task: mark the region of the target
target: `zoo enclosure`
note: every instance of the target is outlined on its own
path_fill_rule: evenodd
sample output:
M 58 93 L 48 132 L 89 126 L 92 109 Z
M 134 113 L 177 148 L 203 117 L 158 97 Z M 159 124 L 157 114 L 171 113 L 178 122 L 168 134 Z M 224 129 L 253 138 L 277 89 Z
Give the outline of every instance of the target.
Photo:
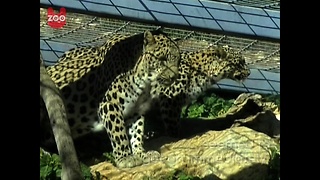
M 223 89 L 234 90 L 244 92 L 248 92 L 280 94 L 280 1 L 276 0 L 226 0 L 214 1 L 192 0 L 160 0 L 156 1 L 148 0 L 84 0 L 78 1 L 68 0 L 40 0 L 40 50 L 42 54 L 46 65 L 53 65 L 63 53 L 71 48 L 84 46 L 101 44 L 114 33 L 137 33 L 162 27 L 164 31 L 172 37 L 182 39 L 181 50 L 191 51 L 207 47 L 214 44 L 227 45 L 239 51 L 244 55 L 251 70 L 251 74 L 247 80 L 241 84 L 235 82 L 231 80 L 223 80 L 213 87 Z M 61 6 L 67 9 L 66 19 L 67 23 L 62 29 L 54 29 L 47 25 L 47 7 L 53 7 L 58 10 Z

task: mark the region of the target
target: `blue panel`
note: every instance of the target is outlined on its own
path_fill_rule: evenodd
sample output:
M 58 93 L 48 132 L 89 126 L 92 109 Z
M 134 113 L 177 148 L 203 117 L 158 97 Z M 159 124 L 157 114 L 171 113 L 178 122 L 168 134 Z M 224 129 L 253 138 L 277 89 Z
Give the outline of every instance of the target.
M 181 4 L 185 4 L 197 6 L 203 6 L 196 0 L 170 0 L 175 4 L 179 4 L 177 3 Z
M 216 86 L 220 89 L 230 90 L 242 92 L 247 92 L 247 89 L 243 87 L 243 88 L 235 86 L 233 86 L 223 85 L 218 83 L 219 84 L 219 88 L 218 86 Z
M 240 15 L 244 18 L 247 23 L 251 25 L 251 24 L 258 25 L 266 27 L 277 28 L 273 21 L 268 17 L 262 16 L 252 15 L 246 14 L 242 14 Z
M 49 0 L 40 0 L 40 4 L 52 5 L 51 4 L 49 1 Z
M 56 53 L 60 59 L 60 57 L 65 53 L 60 52 L 56 52 Z
M 146 20 L 153 21 L 153 15 L 143 12 L 147 7 L 147 11 L 151 12 L 156 16 L 159 23 L 166 23 L 188 25 L 188 22 L 185 21 L 184 17 L 188 17 L 191 23 L 195 28 L 200 27 L 208 27 L 217 28 L 217 24 L 209 25 L 211 24 L 212 20 L 194 19 L 194 18 L 199 17 L 207 19 L 219 20 L 218 24 L 221 24 L 223 30 L 232 32 L 239 33 L 275 38 L 279 38 L 279 34 L 280 33 L 271 28 L 280 29 L 280 12 L 278 11 L 259 8 L 255 8 L 241 5 L 237 5 L 225 3 L 230 0 L 221 0 L 224 2 L 195 0 L 84 0 L 80 1 L 70 0 L 40 0 L 40 3 L 49 5 L 53 5 L 62 7 L 79 9 L 84 10 L 88 9 L 88 11 L 97 12 L 111 15 L 131 17 Z M 255 33 L 247 26 L 240 23 L 247 23 L 254 29 Z M 270 27 L 270 29 L 264 29 L 260 27 Z M 120 13 L 116 7 L 120 8 L 122 13 Z M 237 12 L 242 16 L 238 16 Z
M 158 21 L 169 23 L 184 25 L 189 25 L 182 16 L 176 15 L 170 15 L 161 13 L 153 12 L 153 15 L 155 15 Z
M 219 80 L 219 84 L 223 85 L 221 84 L 225 85 L 234 86 L 239 86 L 244 87 L 243 84 L 230 79 L 224 79 L 220 81 Z
M 50 48 L 44 40 L 40 40 L 40 49 L 49 50 L 50 50 Z
M 126 0 L 110 0 L 115 4 L 113 5 L 119 6 L 131 8 L 142 10 L 146 10 L 144 6 L 138 1 Z
M 109 1 L 111 0 L 80 0 L 80 1 L 84 2 L 88 2 L 91 3 L 89 2 L 95 3 L 109 5 L 114 5 Z
M 190 17 L 186 17 L 186 18 L 191 25 L 191 26 L 198 27 L 206 28 L 210 29 L 221 30 L 221 29 L 218 24 L 217 24 L 215 20 L 208 19 L 194 18 Z
M 270 83 L 274 89 L 278 92 L 280 92 L 280 82 L 276 82 L 270 81 Z
M 50 2 L 56 6 L 59 6 L 67 8 L 74 8 L 78 9 L 85 10 L 85 9 L 82 4 L 78 1 L 74 1 L 66 0 L 65 1 L 59 0 L 50 0 Z
M 212 9 L 208 9 L 211 14 L 215 19 L 220 20 L 231 21 L 236 22 L 245 23 L 242 18 L 241 18 L 237 12 L 226 11 L 222 10 Z
M 183 5 L 176 5 L 176 6 L 182 14 L 189 16 L 198 17 L 211 18 L 210 14 L 205 10 L 205 8 L 196 7 Z
M 267 90 L 259 90 L 252 88 L 248 88 L 249 91 L 254 93 L 261 94 L 276 94 L 275 91 Z
M 251 29 L 250 29 L 248 25 L 244 24 L 235 23 L 220 21 L 217 22 L 222 26 L 222 27 L 224 31 L 234 32 L 238 33 L 242 33 L 251 35 L 255 35 L 254 34 Z
M 120 16 L 120 14 L 114 6 L 111 6 L 99 4 L 87 3 L 85 2 L 83 3 L 89 11 L 96 12 L 104 13 L 109 14 L 116 15 Z
M 52 51 L 40 50 L 44 61 L 47 61 L 56 62 L 58 59 L 57 55 Z
M 238 12 L 243 13 L 254 14 L 263 16 L 267 16 L 267 15 L 264 11 L 263 9 L 250 7 L 245 6 L 233 5 L 233 6 Z
M 118 8 L 121 13 L 123 16 L 136 18 L 148 20 L 154 21 L 155 19 L 151 16 L 149 12 L 145 12 L 137 10 L 134 10 L 126 8 L 119 8 L 121 7 Z
M 244 81 L 244 85 L 248 88 L 253 88 L 265 90 L 271 90 L 272 92 L 273 88 L 270 85 L 265 79 L 265 81 L 259 80 L 254 80 L 248 79 Z
M 64 43 L 52 41 L 47 41 L 47 42 L 51 48 L 55 51 L 59 51 L 64 52 L 71 49 L 77 47 L 73 44 Z
M 250 69 L 251 73 L 249 77 L 247 78 L 250 79 L 265 79 L 263 75 L 262 75 L 258 69 Z
M 238 0 L 219 0 L 219 1 L 228 3 L 232 3 Z
M 280 83 L 280 74 L 278 73 L 274 73 L 266 71 L 260 70 L 261 72 L 265 77 L 265 79 L 271 80 L 274 81 L 279 81 Z
M 276 24 L 279 29 L 280 29 L 280 19 L 276 18 L 272 18 L 272 19 Z
M 171 4 L 171 0 L 149 0 L 151 1 L 164 2 L 170 2 Z M 145 0 L 145 2 L 146 2 L 146 1 Z
M 179 14 L 179 13 L 172 3 L 168 3 L 152 1 L 144 1 L 145 4 L 149 10 L 160 12 L 170 13 L 175 14 Z
M 274 11 L 265 9 L 265 11 L 269 16 L 273 17 L 280 18 L 280 12 L 278 11 Z
M 223 3 L 210 1 L 202 1 L 202 4 L 208 9 L 212 9 L 210 8 L 214 9 L 229 10 L 234 11 L 234 8 L 228 4 L 227 3 Z
M 278 29 L 273 29 L 260 27 L 251 25 L 250 27 L 253 29 L 256 34 L 256 35 L 261 36 L 273 38 L 280 39 L 280 30 Z

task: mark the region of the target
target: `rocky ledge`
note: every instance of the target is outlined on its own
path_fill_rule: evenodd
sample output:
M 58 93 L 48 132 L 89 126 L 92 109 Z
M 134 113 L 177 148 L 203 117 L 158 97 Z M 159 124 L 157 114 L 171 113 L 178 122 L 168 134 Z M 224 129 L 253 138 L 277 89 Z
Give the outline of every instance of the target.
M 190 175 L 205 179 L 244 179 L 248 180 L 253 179 L 265 179 L 268 175 L 268 166 L 271 156 L 271 149 L 279 146 L 280 140 L 280 121 L 275 117 L 280 114 L 279 108 L 272 103 L 268 102 L 264 102 L 260 95 L 252 94 L 241 94 L 235 101 L 233 107 L 224 115 L 214 120 L 206 120 L 205 128 L 202 133 L 198 133 L 192 137 L 179 140 L 167 137 L 162 137 L 146 142 L 147 149 L 157 149 L 161 154 L 161 158 L 148 164 L 132 168 L 123 169 L 119 169 L 108 162 L 104 162 L 90 166 L 92 174 L 100 174 L 100 179 L 110 179 L 114 180 L 131 179 L 167 179 L 168 175 L 178 171 L 182 171 Z M 184 128 L 194 127 L 194 121 L 185 121 Z M 213 127 L 223 127 L 219 130 L 209 130 Z

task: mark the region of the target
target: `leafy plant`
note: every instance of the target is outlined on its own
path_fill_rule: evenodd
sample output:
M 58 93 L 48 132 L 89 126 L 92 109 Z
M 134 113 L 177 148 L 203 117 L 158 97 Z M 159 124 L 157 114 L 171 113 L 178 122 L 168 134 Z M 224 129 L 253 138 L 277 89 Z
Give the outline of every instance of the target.
M 193 102 L 188 106 L 183 107 L 181 115 L 182 118 L 190 118 L 203 117 L 207 117 L 211 118 L 219 116 L 227 112 L 227 111 L 232 105 L 234 100 L 233 99 L 229 100 L 224 100 L 213 93 L 208 96 L 200 96 L 197 100 Z
M 80 162 L 80 164 L 81 170 L 85 180 L 93 180 L 93 177 L 90 171 L 90 168 L 84 164 Z
M 114 166 L 115 164 L 114 157 L 112 153 L 113 152 L 104 152 L 106 153 L 102 153 L 104 154 L 102 155 L 106 157 L 106 161 L 112 163 Z
M 56 154 L 51 154 L 43 152 L 45 151 L 40 151 L 40 180 L 60 180 L 61 178 L 61 173 L 62 167 L 60 157 Z M 93 180 L 93 177 L 90 171 L 90 168 L 84 164 L 82 163 L 80 163 L 81 170 L 85 180 Z
M 61 179 L 61 164 L 59 156 L 55 154 L 52 155 L 48 154 L 42 154 L 44 155 L 40 156 L 40 179 L 43 180 L 56 180 Z
M 277 95 L 273 95 L 270 94 L 266 95 L 262 95 L 262 97 L 263 97 L 265 101 L 274 102 L 279 108 L 280 106 L 280 95 L 279 94 Z

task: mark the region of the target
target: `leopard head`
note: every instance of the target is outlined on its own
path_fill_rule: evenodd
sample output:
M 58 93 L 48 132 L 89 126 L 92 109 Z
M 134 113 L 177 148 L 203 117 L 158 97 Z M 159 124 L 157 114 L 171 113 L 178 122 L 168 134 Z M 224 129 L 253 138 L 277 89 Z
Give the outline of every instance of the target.
M 146 62 L 143 68 L 148 69 L 150 76 L 154 76 L 158 82 L 162 85 L 167 86 L 173 83 L 173 82 L 178 76 L 178 68 L 180 61 L 180 51 L 178 46 L 176 43 L 163 33 L 156 34 L 152 34 L 149 30 L 144 33 L 144 39 L 143 56 Z
M 202 50 L 197 51 L 194 55 L 195 62 L 193 62 L 193 67 L 202 73 L 209 77 L 216 82 L 225 78 L 234 80 L 240 82 L 244 81 L 250 74 L 250 70 L 247 65 L 244 58 L 241 54 L 235 52 L 227 47 L 210 47 L 210 48 Z
M 220 74 L 222 78 L 224 78 L 231 79 L 235 81 L 240 82 L 244 81 L 250 74 L 251 73 L 249 68 L 246 63 L 245 59 L 241 54 L 236 52 L 232 49 L 228 47 L 218 47 L 219 51 L 220 52 L 224 52 L 220 54 L 224 54 L 222 56 L 218 56 L 219 58 L 218 65 L 215 71 L 217 72 L 213 73 L 215 72 L 212 73 L 217 76 Z

